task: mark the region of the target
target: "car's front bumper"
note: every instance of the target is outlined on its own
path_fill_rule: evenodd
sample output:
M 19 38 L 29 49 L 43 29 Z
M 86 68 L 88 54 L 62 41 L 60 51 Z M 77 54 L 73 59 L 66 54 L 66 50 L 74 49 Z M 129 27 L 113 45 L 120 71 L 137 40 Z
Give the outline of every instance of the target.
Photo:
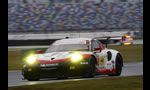
M 32 65 L 34 66 L 30 65 L 25 65 L 22 71 L 22 73 L 25 79 L 34 77 L 34 78 L 38 77 L 36 78 L 42 78 L 57 77 L 68 77 L 79 76 L 83 76 L 87 74 L 88 72 L 88 62 L 80 62 L 76 63 L 66 62 L 60 62 L 62 63 L 48 64 L 42 64 Z

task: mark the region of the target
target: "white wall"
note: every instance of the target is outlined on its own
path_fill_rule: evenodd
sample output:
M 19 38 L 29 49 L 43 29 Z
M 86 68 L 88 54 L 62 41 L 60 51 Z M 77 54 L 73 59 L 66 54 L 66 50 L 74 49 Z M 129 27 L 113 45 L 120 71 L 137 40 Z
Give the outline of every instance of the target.
M 8 40 L 36 40 L 51 39 L 61 39 L 66 37 L 75 38 L 89 38 L 100 37 L 104 37 L 108 36 L 106 37 L 111 36 L 121 36 L 129 31 L 118 31 L 116 32 L 98 32 L 90 33 L 92 32 L 87 33 L 89 32 L 85 33 L 61 33 L 47 34 L 20 34 L 12 35 L 8 35 Z M 132 35 L 133 31 L 132 33 L 131 31 L 131 37 Z

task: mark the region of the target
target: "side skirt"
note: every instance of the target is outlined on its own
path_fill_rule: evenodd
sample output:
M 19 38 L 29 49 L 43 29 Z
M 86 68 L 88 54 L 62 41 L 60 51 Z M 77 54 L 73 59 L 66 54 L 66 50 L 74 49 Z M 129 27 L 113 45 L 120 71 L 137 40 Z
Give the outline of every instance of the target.
M 97 68 L 96 67 L 96 72 L 99 74 L 105 75 L 114 73 L 115 71 L 116 73 L 116 69 L 108 70 L 110 69 L 100 70 Z

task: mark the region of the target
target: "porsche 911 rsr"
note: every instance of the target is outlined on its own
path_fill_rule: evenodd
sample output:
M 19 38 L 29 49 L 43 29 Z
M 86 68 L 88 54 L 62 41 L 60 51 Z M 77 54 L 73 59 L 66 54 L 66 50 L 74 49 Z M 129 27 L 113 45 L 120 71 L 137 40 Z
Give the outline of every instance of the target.
M 121 55 L 120 52 L 112 49 L 109 49 L 105 48 L 99 40 L 95 38 L 75 38 L 71 39 L 64 39 L 55 41 L 54 43 L 50 45 L 50 46 L 46 51 L 45 53 L 32 54 L 25 58 L 25 63 L 22 71 L 22 75 L 25 77 L 23 78 L 31 81 L 34 80 L 38 80 L 42 78 L 49 78 L 53 77 L 58 78 L 64 78 L 78 76 L 89 77 L 93 77 L 98 74 L 103 75 L 115 76 L 119 76 L 121 73 L 123 65 L 123 60 Z

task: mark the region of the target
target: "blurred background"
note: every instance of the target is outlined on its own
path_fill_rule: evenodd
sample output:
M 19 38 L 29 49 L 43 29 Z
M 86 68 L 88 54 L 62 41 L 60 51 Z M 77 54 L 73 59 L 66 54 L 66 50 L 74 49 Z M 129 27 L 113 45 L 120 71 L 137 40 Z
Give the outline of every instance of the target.
M 126 33 L 127 34 L 133 37 L 133 38 L 142 40 L 143 38 L 143 0 L 8 0 L 8 46 L 24 46 L 31 45 L 48 45 L 52 42 L 57 39 L 61 39 L 67 37 L 71 38 L 78 37 L 92 37 L 115 36 L 121 36 Z

